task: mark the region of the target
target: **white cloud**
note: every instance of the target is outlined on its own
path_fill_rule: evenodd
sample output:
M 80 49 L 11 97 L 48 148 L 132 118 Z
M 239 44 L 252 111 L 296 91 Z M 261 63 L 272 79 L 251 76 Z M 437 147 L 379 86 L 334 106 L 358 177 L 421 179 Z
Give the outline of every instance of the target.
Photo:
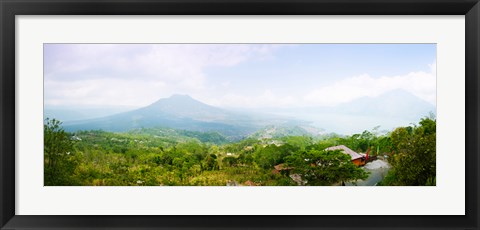
M 212 45 L 186 44 L 116 45 L 65 45 L 47 45 L 45 55 L 45 105 L 117 105 L 144 106 L 172 94 L 187 94 L 215 106 L 257 108 L 262 107 L 315 106 L 335 105 L 366 96 L 374 97 L 394 89 L 403 89 L 433 104 L 436 99 L 436 63 L 429 65 L 431 72 L 412 72 L 404 75 L 375 77 L 365 74 L 340 80 L 329 85 L 307 91 L 308 85 L 301 91 L 282 90 L 277 88 L 265 89 L 256 94 L 252 92 L 258 88 L 253 89 L 247 93 L 233 93 L 242 90 L 229 79 L 220 80 L 218 85 L 207 85 L 207 70 L 212 67 L 228 68 L 251 60 L 260 61 L 273 58 L 275 51 L 285 45 L 254 44 Z
M 310 104 L 332 106 L 337 104 L 351 101 L 358 98 L 367 96 L 371 97 L 375 97 L 392 90 L 399 89 L 404 90 L 432 104 L 436 105 L 436 81 L 435 64 L 430 65 L 431 72 L 412 72 L 405 75 L 388 77 L 384 76 L 377 78 L 372 77 L 367 74 L 344 79 L 327 86 L 317 89 L 311 91 L 304 96 L 304 100 Z
M 376 78 L 366 74 L 343 79 L 326 86 L 306 92 L 276 91 L 272 89 L 265 90 L 258 94 L 249 94 L 251 95 L 229 93 L 220 97 L 211 98 L 205 97 L 200 99 L 214 106 L 248 108 L 277 107 L 283 107 L 324 106 L 333 106 L 351 101 L 363 97 L 375 97 L 393 90 L 399 89 L 404 90 L 434 105 L 436 104 L 436 84 L 435 63 L 430 66 L 432 72 L 412 72 L 404 75 L 394 76 L 384 76 Z
M 45 104 L 65 104 L 69 105 L 84 104 L 129 105 L 144 104 L 147 99 L 151 102 L 174 93 L 195 93 L 206 89 L 206 67 L 230 67 L 249 60 L 261 60 L 271 57 L 273 51 L 279 48 L 279 45 L 250 45 L 246 44 L 224 45 L 188 45 L 180 44 L 124 45 L 85 44 L 75 45 L 53 45 L 46 46 L 45 87 Z
M 158 81 L 154 82 L 138 81 L 115 79 L 117 80 L 107 79 L 88 79 L 90 80 L 72 82 L 54 81 L 45 81 L 45 89 L 56 89 L 54 90 L 45 90 L 45 104 L 54 106 L 67 105 L 122 105 L 139 107 L 147 105 L 171 93 L 163 83 Z

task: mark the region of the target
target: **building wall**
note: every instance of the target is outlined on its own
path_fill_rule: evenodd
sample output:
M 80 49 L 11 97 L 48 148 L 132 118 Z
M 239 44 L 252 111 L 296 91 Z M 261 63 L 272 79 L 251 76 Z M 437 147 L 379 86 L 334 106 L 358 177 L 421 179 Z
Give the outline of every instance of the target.
M 363 158 L 359 158 L 351 161 L 357 166 L 361 166 L 365 165 L 365 161 L 363 160 L 361 159 Z

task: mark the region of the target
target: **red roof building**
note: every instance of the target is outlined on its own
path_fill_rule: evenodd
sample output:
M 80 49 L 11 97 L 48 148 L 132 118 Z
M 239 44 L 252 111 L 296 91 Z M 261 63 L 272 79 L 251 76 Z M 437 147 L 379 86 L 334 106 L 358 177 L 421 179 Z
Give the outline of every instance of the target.
M 365 156 L 362 155 L 350 149 L 344 145 L 338 145 L 340 146 L 335 146 L 327 148 L 324 150 L 330 151 L 339 150 L 346 154 L 350 155 L 353 163 L 358 166 L 363 165 L 365 165 L 366 161 L 365 160 Z

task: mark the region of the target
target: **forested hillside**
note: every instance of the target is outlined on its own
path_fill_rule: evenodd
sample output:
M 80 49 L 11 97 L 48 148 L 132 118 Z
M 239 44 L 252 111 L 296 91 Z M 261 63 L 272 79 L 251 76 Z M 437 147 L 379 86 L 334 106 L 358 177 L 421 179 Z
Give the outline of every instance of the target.
M 116 186 L 209 185 L 214 186 L 237 185 L 273 186 L 316 185 L 338 185 L 368 178 L 368 172 L 352 163 L 350 156 L 340 151 L 325 151 L 329 146 L 344 145 L 360 153 L 369 152 L 369 156 L 386 158 L 392 167 L 388 175 L 379 185 L 435 185 L 436 175 L 436 153 L 435 144 L 436 122 L 434 118 L 422 118 L 418 125 L 397 128 L 391 132 L 380 134 L 377 128 L 357 134 L 346 136 L 332 134 L 328 135 L 313 135 L 297 129 L 290 131 L 283 129 L 276 133 L 270 132 L 275 127 L 268 127 L 239 141 L 231 141 L 219 132 L 205 132 L 166 128 L 138 128 L 125 132 L 109 132 L 97 130 L 68 132 L 64 131 L 60 121 L 53 119 L 46 119 L 44 127 L 45 142 L 44 181 L 45 185 L 81 185 L 92 186 L 97 185 Z
M 330 146 L 345 145 L 359 152 L 364 152 L 371 148 L 371 156 L 387 156 L 393 168 L 381 185 L 435 185 L 435 120 L 431 118 L 423 118 L 417 126 L 401 127 L 386 135 L 376 135 L 376 129 L 349 136 L 296 136 L 260 137 L 256 135 L 237 142 L 230 142 L 218 132 L 197 132 L 164 128 L 137 129 L 122 133 L 99 131 L 80 131 L 73 133 L 68 133 L 63 130 L 59 121 L 47 119 L 45 125 L 45 185 L 132 185 L 147 186 L 170 185 L 213 185 L 217 186 L 232 185 L 333 185 L 365 178 L 369 175 L 360 167 L 355 166 L 351 161 L 350 156 L 339 151 L 324 151 Z

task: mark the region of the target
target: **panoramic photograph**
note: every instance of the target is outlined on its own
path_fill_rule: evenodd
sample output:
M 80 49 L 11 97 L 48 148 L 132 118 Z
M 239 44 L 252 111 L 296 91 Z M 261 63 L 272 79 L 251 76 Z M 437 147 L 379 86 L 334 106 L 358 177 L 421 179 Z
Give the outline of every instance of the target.
M 436 44 L 44 44 L 44 186 L 436 186 Z

